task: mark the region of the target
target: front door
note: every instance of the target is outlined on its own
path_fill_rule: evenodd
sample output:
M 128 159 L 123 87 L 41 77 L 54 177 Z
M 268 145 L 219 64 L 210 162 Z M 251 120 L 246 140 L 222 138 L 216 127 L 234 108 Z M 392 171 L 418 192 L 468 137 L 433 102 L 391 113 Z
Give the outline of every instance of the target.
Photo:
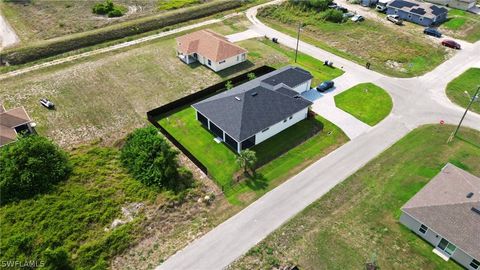
M 438 245 L 437 247 L 441 250 L 445 252 L 447 254 L 451 256 L 454 252 L 456 250 L 456 246 L 452 244 L 447 240 L 443 238 L 442 239 Z

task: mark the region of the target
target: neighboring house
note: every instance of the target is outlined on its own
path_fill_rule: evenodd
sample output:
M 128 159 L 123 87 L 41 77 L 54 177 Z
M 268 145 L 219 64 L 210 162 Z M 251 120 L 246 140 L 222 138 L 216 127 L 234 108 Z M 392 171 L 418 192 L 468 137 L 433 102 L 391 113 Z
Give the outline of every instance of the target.
M 453 8 L 464 10 L 468 10 L 474 7 L 476 3 L 476 0 L 425 0 L 428 2 L 441 5 L 447 6 Z
M 480 269 L 480 178 L 473 175 L 451 164 L 447 164 L 440 173 L 436 176 L 402 207 L 402 214 L 399 221 L 434 246 L 434 252 L 446 260 L 451 258 L 466 268 L 472 270 Z
M 177 56 L 187 64 L 193 63 L 197 61 L 207 66 L 216 72 L 243 62 L 247 60 L 247 51 L 244 49 L 227 40 L 224 36 L 218 34 L 210 30 L 201 30 L 176 38 L 177 44 Z
M 375 6 L 378 2 L 378 0 L 361 0 L 360 3 L 363 6 L 368 7 Z
M 401 19 L 425 26 L 437 25 L 443 22 L 447 19 L 448 10 L 446 8 L 442 7 L 432 4 L 423 2 L 419 2 L 414 0 L 394 0 L 387 4 L 387 14 L 392 15 L 398 15 Z
M 32 121 L 23 107 L 16 108 L 6 111 L 4 107 L 0 103 L 0 147 L 12 142 L 17 139 L 17 134 L 22 133 L 29 133 L 33 132 L 32 125 L 33 125 Z
M 258 144 L 300 121 L 307 118 L 308 108 L 313 103 L 301 97 L 300 93 L 310 89 L 312 76 L 309 72 L 297 67 L 288 66 L 262 76 L 192 105 L 196 112 L 196 117 L 204 126 L 237 152 Z

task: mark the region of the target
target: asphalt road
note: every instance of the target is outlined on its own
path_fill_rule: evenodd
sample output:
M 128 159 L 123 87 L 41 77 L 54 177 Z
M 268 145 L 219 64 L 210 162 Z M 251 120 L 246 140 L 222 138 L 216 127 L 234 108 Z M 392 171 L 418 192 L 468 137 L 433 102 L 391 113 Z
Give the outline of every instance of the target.
M 447 61 L 428 74 L 420 77 L 405 79 L 391 78 L 366 69 L 359 65 L 320 49 L 307 43 L 300 42 L 299 51 L 321 60 L 327 59 L 342 67 L 353 79 L 372 82 L 384 88 L 393 98 L 394 106 L 391 114 L 383 121 L 323 158 L 262 197 L 240 212 L 172 256 L 156 269 L 170 269 L 174 270 L 191 269 L 200 270 L 223 269 L 246 252 L 269 234 L 342 181 L 362 167 L 412 130 L 424 124 L 438 123 L 442 120 L 449 124 L 456 124 L 465 110 L 450 102 L 446 96 L 445 89 L 447 83 L 470 67 L 480 65 L 480 42 L 469 44 Z M 247 11 L 247 16 L 254 26 L 250 28 L 263 36 L 277 37 L 280 43 L 295 49 L 296 39 L 274 30 L 264 25 L 255 17 L 258 6 Z M 480 131 L 480 115 L 471 113 L 466 116 L 464 125 Z

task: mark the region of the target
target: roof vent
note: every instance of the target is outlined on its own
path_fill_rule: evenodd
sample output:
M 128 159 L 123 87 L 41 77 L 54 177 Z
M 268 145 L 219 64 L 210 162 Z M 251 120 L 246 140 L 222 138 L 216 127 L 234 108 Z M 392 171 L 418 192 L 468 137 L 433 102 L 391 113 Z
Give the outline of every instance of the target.
M 476 213 L 480 215 L 480 207 L 472 207 L 471 210 Z
M 466 196 L 468 198 L 472 198 L 474 194 L 473 192 L 469 192 Z
M 242 100 L 237 96 L 234 98 L 239 101 Z
M 256 92 L 252 92 L 254 93 L 251 93 L 252 98 L 253 97 L 258 95 L 258 93 Z

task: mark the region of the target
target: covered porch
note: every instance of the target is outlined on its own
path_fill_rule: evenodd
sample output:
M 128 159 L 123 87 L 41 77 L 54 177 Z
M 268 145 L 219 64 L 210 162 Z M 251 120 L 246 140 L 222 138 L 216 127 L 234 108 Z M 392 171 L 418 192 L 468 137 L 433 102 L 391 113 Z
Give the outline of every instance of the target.
M 177 55 L 184 63 L 189 64 L 193 63 L 197 61 L 198 55 L 195 53 L 188 55 L 189 54 L 184 54 L 181 52 L 177 51 Z

